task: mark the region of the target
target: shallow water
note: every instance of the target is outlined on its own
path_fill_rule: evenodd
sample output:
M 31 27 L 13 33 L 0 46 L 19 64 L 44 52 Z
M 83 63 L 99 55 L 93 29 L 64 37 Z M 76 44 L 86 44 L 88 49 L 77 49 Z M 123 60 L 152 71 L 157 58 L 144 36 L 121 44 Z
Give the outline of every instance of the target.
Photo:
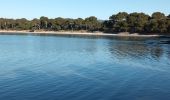
M 71 37 L 51 36 L 9 35 L 0 35 L 0 100 L 170 100 L 170 49 L 169 38 L 147 38 L 143 39 L 115 38 L 93 38 Z

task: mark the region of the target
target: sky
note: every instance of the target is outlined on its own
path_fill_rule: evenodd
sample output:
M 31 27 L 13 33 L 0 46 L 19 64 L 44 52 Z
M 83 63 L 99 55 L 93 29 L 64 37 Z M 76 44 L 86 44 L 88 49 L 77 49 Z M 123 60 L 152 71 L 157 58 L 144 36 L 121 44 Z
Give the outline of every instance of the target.
M 38 18 L 42 16 L 46 16 L 50 18 L 62 17 L 65 18 L 85 18 L 91 16 L 95 16 L 99 18 L 104 20 L 110 18 L 108 17 L 119 12 L 126 12 L 130 13 L 135 12 L 143 12 L 148 14 L 151 15 L 152 13 L 157 11 L 165 13 L 166 15 L 170 14 L 170 0 L 0 0 L 0 17 L 7 18 L 25 18 L 29 19 Z

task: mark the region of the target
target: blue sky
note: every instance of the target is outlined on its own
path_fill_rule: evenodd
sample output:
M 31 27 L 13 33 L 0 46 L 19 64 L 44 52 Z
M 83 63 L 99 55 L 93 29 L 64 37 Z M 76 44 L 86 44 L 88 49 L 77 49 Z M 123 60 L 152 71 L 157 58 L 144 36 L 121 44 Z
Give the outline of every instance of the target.
M 60 17 L 69 18 L 77 18 L 79 17 L 83 18 L 91 16 L 95 16 L 99 18 L 100 19 L 108 19 L 110 15 L 125 11 L 129 13 L 134 12 L 144 12 L 148 14 L 150 14 L 153 12 L 158 11 L 163 12 L 167 15 L 168 14 L 170 14 L 170 0 L 0 0 L 0 17 L 15 18 L 26 18 L 30 19 L 34 18 L 38 18 L 41 16 L 46 16 L 50 18 Z

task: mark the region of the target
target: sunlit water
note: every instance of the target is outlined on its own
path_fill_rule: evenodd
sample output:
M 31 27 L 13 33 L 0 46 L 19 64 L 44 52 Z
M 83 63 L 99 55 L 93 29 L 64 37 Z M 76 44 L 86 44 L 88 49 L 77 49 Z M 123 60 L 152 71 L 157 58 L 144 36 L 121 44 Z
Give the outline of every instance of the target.
M 50 36 L 10 35 L 0 35 L 0 100 L 170 100 L 170 49 L 169 38 L 151 38 L 141 39 L 115 38 L 111 39 L 103 38 L 93 38 Z

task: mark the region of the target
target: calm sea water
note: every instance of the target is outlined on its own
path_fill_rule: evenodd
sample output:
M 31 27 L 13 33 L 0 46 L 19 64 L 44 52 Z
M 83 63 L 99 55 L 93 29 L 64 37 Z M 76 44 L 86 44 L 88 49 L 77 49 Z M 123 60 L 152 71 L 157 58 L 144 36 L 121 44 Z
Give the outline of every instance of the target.
M 103 38 L 93 38 L 50 36 L 10 35 L 0 35 L 0 100 L 170 100 L 170 49 L 169 38 L 149 38 L 143 39 L 115 38 L 111 39 Z

